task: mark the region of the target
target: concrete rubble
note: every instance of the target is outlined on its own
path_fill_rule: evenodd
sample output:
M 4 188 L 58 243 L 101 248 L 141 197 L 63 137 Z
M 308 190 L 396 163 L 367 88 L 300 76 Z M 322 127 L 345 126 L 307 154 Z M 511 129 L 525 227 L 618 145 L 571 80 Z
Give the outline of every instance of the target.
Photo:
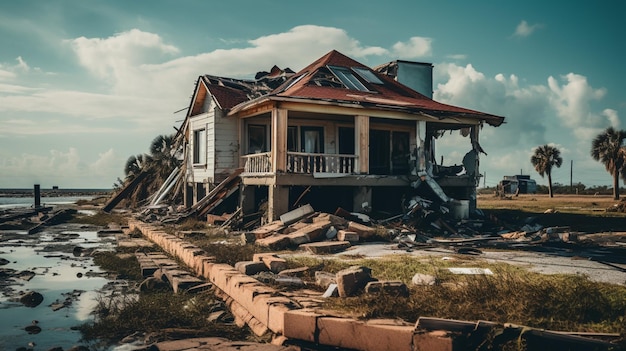
M 334 297 L 341 298 L 367 293 L 401 297 L 408 295 L 408 287 L 400 281 L 378 281 L 368 267 L 354 266 L 334 274 L 320 271 L 314 272 L 314 283 L 297 277 L 312 273 L 308 267 L 288 268 L 285 261 L 276 253 L 255 254 L 252 261 L 239 263 L 234 267 L 227 264 L 219 263 L 200 249 L 174 235 L 165 233 L 159 227 L 131 219 L 128 230 L 139 230 L 150 240 L 162 248 L 167 254 L 175 257 L 187 267 L 189 275 L 197 277 L 199 284 L 207 284 L 231 311 L 235 324 L 248 327 L 258 336 L 272 334 L 276 348 L 268 346 L 267 350 L 299 350 L 288 345 L 321 345 L 330 347 L 365 351 L 374 350 L 457 350 L 476 349 L 488 335 L 501 335 L 502 341 L 523 339 L 534 349 L 541 349 L 544 344 L 555 350 L 614 349 L 612 341 L 619 335 L 582 335 L 541 330 L 508 324 L 504 325 L 485 321 L 460 321 L 421 317 L 415 324 L 399 320 L 380 319 L 362 320 L 322 309 L 323 300 Z M 311 213 L 289 225 L 270 223 L 273 228 L 281 228 L 282 233 L 265 232 L 261 238 L 282 237 L 295 233 L 314 233 L 309 238 L 313 237 L 316 243 L 337 241 L 336 237 L 329 240 L 323 233 L 332 225 L 339 228 L 350 225 L 335 215 Z M 215 341 L 189 340 L 156 344 L 157 350 L 218 349 L 205 346 Z M 160 257 L 152 257 L 152 268 L 144 267 L 146 275 L 157 265 L 159 270 L 174 271 L 173 277 L 186 276 Z M 413 284 L 429 285 L 438 283 L 433 276 L 421 275 L 413 278 Z M 469 270 L 472 274 L 490 274 L 485 270 Z M 301 247 L 289 240 L 284 247 Z M 361 224 L 370 229 L 365 232 L 374 235 L 375 231 Z M 189 288 L 183 284 L 179 291 Z

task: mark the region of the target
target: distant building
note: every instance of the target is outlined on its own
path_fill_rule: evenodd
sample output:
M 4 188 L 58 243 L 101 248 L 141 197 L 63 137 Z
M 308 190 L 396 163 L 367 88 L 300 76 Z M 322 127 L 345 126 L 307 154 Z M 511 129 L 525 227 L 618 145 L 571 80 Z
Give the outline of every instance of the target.
M 519 193 L 523 194 L 536 193 L 537 188 L 536 181 L 530 178 L 530 175 L 516 175 L 512 176 L 504 176 L 504 178 L 499 184 L 499 188 L 503 190 L 503 193 L 507 193 L 512 194 L 517 193 L 519 188 Z

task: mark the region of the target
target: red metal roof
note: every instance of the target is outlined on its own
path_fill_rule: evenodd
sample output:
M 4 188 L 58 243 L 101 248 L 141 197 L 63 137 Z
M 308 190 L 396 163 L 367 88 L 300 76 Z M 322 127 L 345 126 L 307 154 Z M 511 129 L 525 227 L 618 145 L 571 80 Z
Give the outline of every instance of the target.
M 258 80 L 243 80 L 210 76 L 203 76 L 204 83 L 223 109 L 241 110 L 261 100 L 281 99 L 306 100 L 310 101 L 321 100 L 326 102 L 351 103 L 373 109 L 388 110 L 399 110 L 411 113 L 421 113 L 438 117 L 464 117 L 486 121 L 490 125 L 498 126 L 503 123 L 504 117 L 437 102 L 388 77 L 348 57 L 337 51 L 333 50 L 294 74 L 289 70 L 282 71 L 274 65 L 270 73 L 262 75 Z M 366 69 L 381 80 L 382 84 L 370 83 L 354 72 L 353 78 L 358 79 L 369 91 L 350 89 L 328 69 L 333 66 L 351 69 L 355 67 Z
M 422 110 L 426 113 L 438 116 L 454 114 L 488 120 L 492 125 L 500 125 L 505 118 L 473 110 L 437 102 L 407 87 L 385 75 L 379 73 L 337 51 L 333 50 L 295 74 L 292 80 L 306 73 L 306 76 L 282 92 L 280 87 L 274 91 L 271 95 L 286 97 L 326 100 L 333 100 L 352 103 L 369 104 L 380 107 L 390 107 L 407 109 Z M 367 68 L 384 83 L 382 84 L 369 83 L 361 79 L 359 80 L 371 91 L 361 91 L 352 89 L 324 86 L 320 86 L 312 82 L 318 71 L 328 66 L 355 67 Z

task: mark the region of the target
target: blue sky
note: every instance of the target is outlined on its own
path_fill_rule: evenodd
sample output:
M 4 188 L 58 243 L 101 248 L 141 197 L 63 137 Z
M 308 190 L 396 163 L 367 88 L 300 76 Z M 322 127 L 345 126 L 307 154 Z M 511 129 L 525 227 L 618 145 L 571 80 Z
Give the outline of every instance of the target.
M 245 78 L 276 65 L 298 70 L 334 48 L 370 67 L 396 59 L 433 62 L 435 100 L 507 117 L 506 124 L 498 128 L 485 127 L 480 141 L 488 156 L 481 157 L 481 172 L 486 172 L 486 185 L 493 186 L 505 175 L 530 174 L 541 183 L 547 182 L 533 170 L 529 160 L 535 146 L 553 142 L 562 152 L 564 166 L 553 171 L 554 181 L 569 185 L 571 160 L 574 165 L 574 181 L 590 185 L 611 185 L 611 178 L 602 165 L 589 157 L 591 139 L 608 126 L 626 130 L 625 54 L 626 3 L 622 1 L 576 1 L 567 3 L 538 1 L 386 1 L 236 1 L 94 1 L 86 0 L 42 1 L 0 1 L 0 188 L 27 188 L 38 182 L 45 188 L 55 185 L 65 188 L 109 188 L 123 173 L 123 166 L 128 156 L 146 152 L 155 135 L 172 133 L 185 115 L 174 112 L 187 107 L 195 80 L 201 73 Z M 466 151 L 466 143 L 452 138 L 437 145 L 446 163 L 459 163 Z

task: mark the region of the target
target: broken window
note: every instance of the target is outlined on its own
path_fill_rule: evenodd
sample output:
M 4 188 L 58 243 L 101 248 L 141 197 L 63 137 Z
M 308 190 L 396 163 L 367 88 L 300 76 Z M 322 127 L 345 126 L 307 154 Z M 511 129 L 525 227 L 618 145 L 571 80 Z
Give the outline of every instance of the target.
M 268 152 L 267 147 L 266 125 L 248 125 L 248 153 L 251 154 L 264 152 Z
M 207 154 L 206 146 L 207 142 L 206 135 L 206 129 L 201 129 L 197 130 L 194 130 L 193 135 L 193 164 L 206 164 Z
M 369 91 L 365 86 L 354 74 L 352 70 L 346 67 L 334 66 L 327 66 L 333 74 L 349 89 L 363 91 Z

